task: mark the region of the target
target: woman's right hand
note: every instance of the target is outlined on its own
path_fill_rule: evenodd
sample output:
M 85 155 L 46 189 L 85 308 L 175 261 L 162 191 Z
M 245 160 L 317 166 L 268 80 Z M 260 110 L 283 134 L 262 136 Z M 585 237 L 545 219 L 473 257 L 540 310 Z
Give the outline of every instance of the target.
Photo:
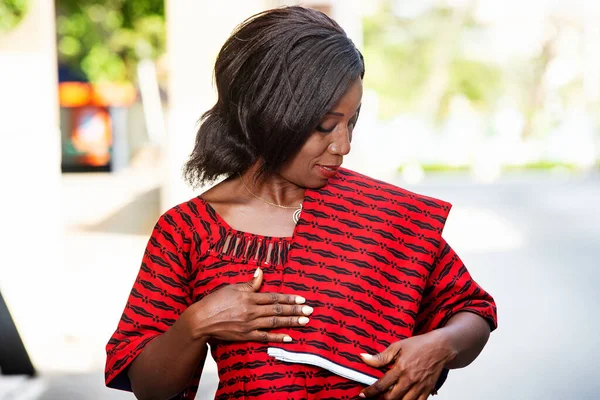
M 314 311 L 311 307 L 304 305 L 305 299 L 299 296 L 289 294 L 269 293 L 258 293 L 263 280 L 263 272 L 259 267 L 251 281 L 245 283 L 229 285 L 214 292 L 195 303 L 184 312 L 180 321 L 185 323 L 191 333 L 193 338 L 202 340 L 215 339 L 228 341 L 289 342 L 293 340 L 289 335 L 269 332 L 270 329 L 302 326 L 309 322 L 308 316 Z

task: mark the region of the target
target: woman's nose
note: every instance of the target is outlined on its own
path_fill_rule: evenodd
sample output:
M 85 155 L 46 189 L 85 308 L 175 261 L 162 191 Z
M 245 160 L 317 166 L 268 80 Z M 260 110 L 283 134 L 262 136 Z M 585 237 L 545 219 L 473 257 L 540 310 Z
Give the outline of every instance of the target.
M 347 155 L 351 149 L 351 144 L 349 138 L 349 132 L 345 132 L 337 136 L 334 141 L 329 145 L 329 151 L 333 154 L 343 156 Z

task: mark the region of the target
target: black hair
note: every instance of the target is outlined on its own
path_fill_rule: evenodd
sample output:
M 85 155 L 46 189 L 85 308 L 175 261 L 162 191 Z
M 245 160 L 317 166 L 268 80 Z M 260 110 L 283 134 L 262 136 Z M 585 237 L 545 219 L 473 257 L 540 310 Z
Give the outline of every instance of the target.
M 258 176 L 276 172 L 301 148 L 323 117 L 340 99 L 354 80 L 364 78 L 364 58 L 339 25 L 323 13 L 307 8 L 292 6 L 265 11 L 251 17 L 238 26 L 220 50 L 215 65 L 214 76 L 219 98 L 214 107 L 202 115 L 193 151 L 184 167 L 184 175 L 189 185 L 198 186 L 221 177 L 244 172 L 257 161 L 262 161 Z

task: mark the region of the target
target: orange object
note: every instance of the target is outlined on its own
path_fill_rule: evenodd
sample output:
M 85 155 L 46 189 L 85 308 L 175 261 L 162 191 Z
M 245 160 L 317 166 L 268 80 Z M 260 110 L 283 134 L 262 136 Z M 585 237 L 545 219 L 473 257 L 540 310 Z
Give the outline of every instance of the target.
M 59 100 L 60 106 L 69 108 L 80 107 L 91 105 L 109 107 L 121 107 L 128 106 L 134 103 L 137 97 L 137 93 L 134 86 L 130 84 L 105 83 L 93 84 L 78 82 L 64 82 L 59 84 Z
M 137 95 L 134 85 L 128 84 L 101 83 L 93 85 L 92 96 L 91 100 L 94 105 L 120 107 L 129 106 L 135 102 Z
M 71 141 L 76 151 L 82 154 L 77 157 L 79 163 L 83 165 L 96 166 L 103 166 L 108 164 L 110 160 L 110 151 L 112 144 L 112 136 L 111 121 L 109 113 L 106 107 L 88 106 L 87 107 L 77 108 L 73 110 L 73 130 L 71 136 Z
M 70 115 L 71 123 L 68 128 L 70 132 L 64 134 L 63 153 L 63 168 L 78 166 L 91 167 L 105 167 L 110 166 L 112 158 L 113 138 L 113 121 L 111 108 L 122 108 L 130 106 L 136 101 L 137 92 L 134 86 L 130 84 L 103 83 L 95 84 L 76 82 L 64 82 L 59 84 L 59 99 L 61 108 L 66 109 L 66 115 Z
M 88 83 L 74 82 L 64 82 L 59 84 L 59 103 L 61 107 L 81 107 L 89 104 L 92 97 L 92 88 Z

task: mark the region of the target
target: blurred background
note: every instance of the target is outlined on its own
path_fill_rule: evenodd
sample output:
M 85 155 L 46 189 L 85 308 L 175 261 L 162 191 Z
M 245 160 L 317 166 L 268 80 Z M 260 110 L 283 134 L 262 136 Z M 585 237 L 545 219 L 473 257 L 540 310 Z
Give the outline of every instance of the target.
M 478 282 L 497 298 L 500 326 L 481 356 L 468 369 L 453 371 L 438 399 L 599 399 L 600 350 L 598 333 L 600 214 L 600 2 L 579 0 L 315 0 L 300 3 L 321 10 L 339 21 L 366 58 L 365 95 L 352 149 L 345 166 L 455 204 L 444 233 Z M 181 180 L 181 167 L 191 150 L 198 118 L 216 101 L 211 74 L 217 52 L 236 25 L 257 11 L 298 2 L 273 0 L 215 1 L 175 0 L 0 0 L 0 168 L 2 179 L 2 262 L 0 266 L 0 290 L 38 376 L 7 375 L 7 342 L 1 345 L 0 399 L 131 399 L 133 395 L 103 388 L 104 347 L 119 320 L 152 228 L 161 212 L 196 195 Z M 198 398 L 212 398 L 217 384 L 215 364 L 206 365 Z

